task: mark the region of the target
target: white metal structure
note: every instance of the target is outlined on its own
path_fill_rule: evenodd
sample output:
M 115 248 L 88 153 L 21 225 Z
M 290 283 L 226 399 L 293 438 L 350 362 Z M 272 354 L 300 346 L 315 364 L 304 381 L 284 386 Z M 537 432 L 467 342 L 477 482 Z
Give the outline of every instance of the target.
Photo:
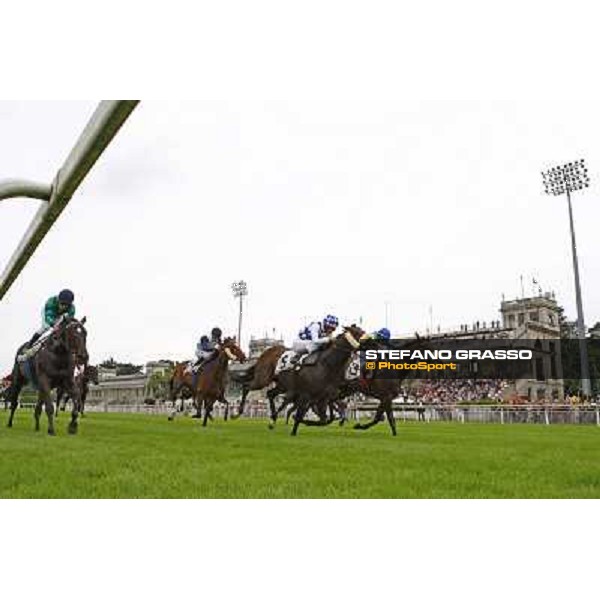
M 122 100 L 118 101 L 101 101 L 75 145 L 51 184 L 40 183 L 23 180 L 10 180 L 0 181 L 0 201 L 10 198 L 23 197 L 39 199 L 43 201 L 0 278 L 0 300 L 3 298 L 54 223 L 60 215 L 87 174 L 123 124 L 137 105 L 139 101 Z

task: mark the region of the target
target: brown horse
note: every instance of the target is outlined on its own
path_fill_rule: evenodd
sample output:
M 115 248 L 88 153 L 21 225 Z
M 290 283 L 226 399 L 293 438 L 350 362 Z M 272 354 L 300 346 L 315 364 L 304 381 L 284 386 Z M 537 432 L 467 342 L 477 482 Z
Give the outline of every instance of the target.
M 194 404 L 197 410 L 197 416 L 201 417 L 204 408 L 203 426 L 207 426 L 207 421 L 211 416 L 215 401 L 224 402 L 228 407 L 228 403 L 224 395 L 227 379 L 229 361 L 238 359 L 241 363 L 246 360 L 245 354 L 236 343 L 235 338 L 226 338 L 217 350 L 216 357 L 203 365 L 199 374 L 196 375 L 182 368 L 181 364 L 177 365 L 171 384 L 171 398 L 175 397 L 184 386 L 192 389 Z M 168 420 L 173 420 L 175 413 L 174 409 Z
M 280 358 L 286 349 L 283 345 L 276 345 L 265 350 L 254 363 L 244 370 L 235 371 L 231 370 L 229 374 L 230 379 L 242 385 L 242 394 L 237 416 L 236 414 L 231 418 L 238 418 L 243 415 L 247 397 L 250 391 L 254 391 L 264 389 L 275 381 L 275 369 Z M 275 387 L 268 391 L 269 396 L 273 394 L 277 395 L 283 391 Z

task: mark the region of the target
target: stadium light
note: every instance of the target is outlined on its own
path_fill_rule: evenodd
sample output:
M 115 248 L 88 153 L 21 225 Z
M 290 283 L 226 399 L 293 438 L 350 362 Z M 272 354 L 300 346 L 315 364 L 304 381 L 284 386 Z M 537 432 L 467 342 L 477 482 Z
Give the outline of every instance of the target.
M 577 308 L 577 330 L 579 342 L 581 373 L 581 381 L 583 394 L 589 397 L 591 393 L 591 386 L 589 370 L 589 364 L 586 339 L 578 262 L 572 210 L 571 193 L 589 187 L 589 181 L 588 170 L 583 159 L 554 167 L 542 173 L 546 194 L 558 196 L 565 193 L 567 197 L 571 237 L 572 252 Z
M 234 297 L 239 298 L 239 309 L 238 332 L 238 343 L 241 347 L 241 331 L 242 323 L 243 301 L 243 297 L 247 295 L 248 293 L 247 283 L 242 280 L 233 283 L 231 287 L 233 292 Z

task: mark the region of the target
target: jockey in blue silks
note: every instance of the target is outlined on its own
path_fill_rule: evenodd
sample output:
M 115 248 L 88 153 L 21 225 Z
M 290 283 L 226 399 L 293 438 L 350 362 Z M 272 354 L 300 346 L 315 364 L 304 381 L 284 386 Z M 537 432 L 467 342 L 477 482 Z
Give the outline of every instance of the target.
M 321 322 L 317 321 L 311 323 L 299 332 L 298 338 L 293 343 L 292 348 L 298 357 L 304 354 L 309 354 L 326 346 L 332 341 L 332 335 L 337 328 L 339 324 L 338 318 L 333 315 L 329 314 Z

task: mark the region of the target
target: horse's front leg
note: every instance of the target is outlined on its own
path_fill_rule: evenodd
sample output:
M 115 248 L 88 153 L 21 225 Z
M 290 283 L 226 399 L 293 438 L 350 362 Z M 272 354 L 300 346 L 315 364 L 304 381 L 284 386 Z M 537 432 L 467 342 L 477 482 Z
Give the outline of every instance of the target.
M 288 424 L 289 418 L 296 408 L 296 401 L 294 396 L 289 397 L 288 393 L 284 393 L 283 400 L 279 406 L 280 407 L 275 407 L 275 404 L 273 402 L 273 409 L 274 411 L 271 417 L 271 420 L 268 427 L 272 430 L 275 426 L 277 419 L 287 406 L 291 405 L 291 406 L 286 415 L 286 424 Z
M 380 401 L 374 416 L 372 420 L 364 424 L 358 423 L 355 424 L 354 429 L 361 430 L 365 430 L 369 429 L 384 419 L 384 412 L 385 414 L 384 406 L 384 402 Z M 395 426 L 395 422 L 393 430 L 394 432 Z
M 224 421 L 228 421 L 229 415 L 229 410 L 230 406 L 228 401 L 223 394 L 222 396 L 221 394 L 220 402 L 224 404 L 225 405 L 224 420 Z
M 85 416 L 85 404 L 87 396 L 89 389 L 88 390 L 88 385 L 86 384 L 83 389 L 80 401 L 79 411 L 82 418 Z
M 309 402 L 305 399 L 301 399 L 298 403 L 298 407 L 295 414 L 294 419 L 294 424 L 291 433 L 292 437 L 297 435 L 298 428 L 301 422 L 303 422 L 305 416 L 309 406 Z
M 80 410 L 81 396 L 79 390 L 74 389 L 70 394 L 73 406 L 71 414 L 71 420 L 68 427 L 68 433 L 73 435 L 77 433 L 78 429 L 78 418 Z
M 303 424 L 309 426 L 324 426 L 329 425 L 334 419 L 333 413 L 329 419 L 328 416 L 328 411 L 329 403 L 324 401 L 312 405 L 313 410 L 316 414 L 319 420 L 303 419 L 302 422 Z
M 269 403 L 270 420 L 269 427 L 271 429 L 275 426 L 278 415 L 282 407 L 286 405 L 287 401 L 287 396 L 284 397 L 284 401 L 278 410 L 275 403 L 275 399 L 285 391 L 281 388 L 280 388 L 278 382 L 273 388 L 269 389 L 266 393 Z
M 397 435 L 396 425 L 396 421 L 393 409 L 392 400 L 388 399 L 389 400 L 382 401 L 383 407 L 388 420 L 389 425 L 393 436 Z
M 202 424 L 203 428 L 207 426 L 208 419 L 212 419 L 212 411 L 214 404 L 215 400 L 211 398 L 204 398 L 203 403 L 201 400 L 198 406 L 202 407 L 204 404 L 204 416 Z
M 44 406 L 48 421 L 48 434 L 52 436 L 56 435 L 54 424 L 54 404 L 52 401 L 51 387 L 48 378 L 43 375 L 39 375 L 39 385 L 38 402 L 37 402 L 34 414 L 35 422 L 35 430 L 40 431 L 40 418 L 42 410 L 42 405 Z

